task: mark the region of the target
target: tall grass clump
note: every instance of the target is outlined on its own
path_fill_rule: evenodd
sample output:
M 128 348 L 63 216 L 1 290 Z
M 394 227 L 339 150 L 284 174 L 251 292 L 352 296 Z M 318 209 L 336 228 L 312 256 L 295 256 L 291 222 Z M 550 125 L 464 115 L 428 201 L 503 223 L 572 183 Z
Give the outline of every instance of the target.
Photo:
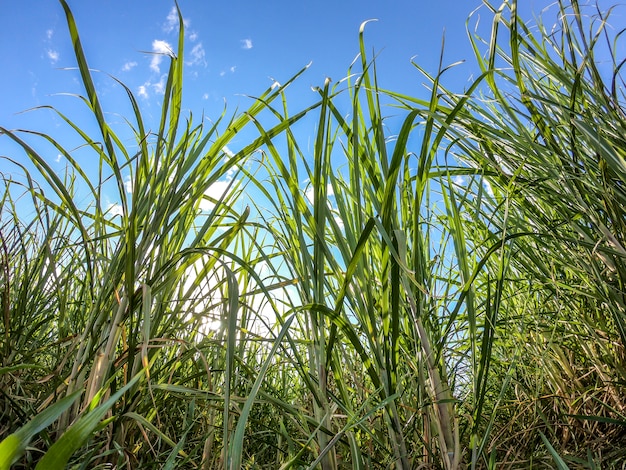
M 314 143 L 310 149 L 303 148 L 289 128 L 280 147 L 268 138 L 266 142 L 270 185 L 259 185 L 273 205 L 266 219 L 288 272 L 294 277 L 303 315 L 299 319 L 299 328 L 309 342 L 298 370 L 309 391 L 309 409 L 319 426 L 311 437 L 312 450 L 322 468 L 338 468 L 347 463 L 355 468 L 410 468 L 419 464 L 440 468 L 460 468 L 463 458 L 458 407 L 452 388 L 466 356 L 457 346 L 466 327 L 458 314 L 459 286 L 464 280 L 458 266 L 469 269 L 461 233 L 451 234 L 450 225 L 459 223 L 459 216 L 435 207 L 449 175 L 439 167 L 438 148 L 446 142 L 446 129 L 437 128 L 439 101 L 438 81 L 445 70 L 443 65 L 435 80 L 430 99 L 404 115 L 397 135 L 390 132 L 381 106 L 386 94 L 377 83 L 375 63 L 367 60 L 363 36 L 366 22 L 360 30 L 360 54 L 347 78 L 331 87 L 330 79 L 318 90 L 320 101 Z M 286 101 L 283 108 L 273 110 L 280 122 L 288 120 L 289 112 Z M 348 94 L 349 110 L 347 116 L 337 104 Z M 483 325 L 474 325 L 473 338 L 480 339 Z
M 297 76 L 264 92 L 244 112 L 200 122 L 182 114 L 184 26 L 180 12 L 178 47 L 172 54 L 157 130 L 149 130 L 133 92 L 118 81 L 132 110 L 124 130 L 108 122 L 83 51 L 75 22 L 66 1 L 62 1 L 85 94 L 77 97 L 89 111 L 91 122 L 77 122 L 57 108 L 48 107 L 67 127 L 62 139 L 40 131 L 0 129 L 0 138 L 21 152 L 4 160 L 0 236 L 0 468 L 316 468 L 329 469 L 590 468 L 621 468 L 626 460 L 624 347 L 626 338 L 624 284 L 626 247 L 624 237 L 626 119 L 617 34 L 608 29 L 609 14 L 560 0 L 534 26 L 518 15 L 516 1 L 484 6 L 493 19 L 490 37 L 469 33 L 480 74 L 462 94 L 447 89 L 443 46 L 439 68 L 433 74 L 415 65 L 430 91 L 424 99 L 383 89 L 365 44 L 366 21 L 359 31 L 359 54 L 342 81 L 326 80 L 305 109 L 290 109 L 287 88 Z M 49 165 L 48 152 L 62 155 L 69 165 L 62 175 Z M 313 137 L 309 146 L 298 133 L 308 123 Z M 235 154 L 228 149 L 244 135 L 250 136 Z M 556 26 L 543 24 L 551 10 L 556 13 Z M 215 195 L 216 184 L 228 189 Z
M 489 8 L 493 15 L 492 35 L 485 41 L 470 33 L 481 74 L 462 95 L 443 87 L 446 67 L 433 76 L 418 68 L 427 78 L 433 94 L 428 101 L 381 90 L 376 80 L 375 63 L 367 61 L 361 35 L 360 71 L 333 88 L 328 81 L 318 92 L 322 100 L 313 148 L 303 149 L 289 131 L 285 135 L 286 155 L 267 140 L 273 187 L 267 197 L 276 203 L 268 222 L 296 284 L 307 315 L 300 325 L 309 339 L 307 381 L 313 414 L 324 423 L 315 436 L 317 460 L 324 469 L 338 466 L 338 455 L 356 465 L 410 467 L 419 463 L 439 467 L 587 467 L 620 465 L 624 438 L 623 289 L 619 268 L 623 255 L 623 83 L 613 41 L 602 11 L 587 17 L 577 2 L 556 5 L 558 22 L 551 30 L 522 22 L 515 2 Z M 391 96 L 406 113 L 397 133 L 389 133 L 380 103 Z M 336 104 L 347 91 L 352 103 L 346 118 Z M 593 55 L 600 48 L 611 57 L 607 71 Z M 280 120 L 289 117 L 287 106 L 275 112 Z
M 257 300 L 269 294 L 254 273 L 258 237 L 254 226 L 247 223 L 249 209 L 235 203 L 244 183 L 238 176 L 244 160 L 260 145 L 254 141 L 234 155 L 226 146 L 259 113 L 282 92 L 282 88 L 266 91 L 249 109 L 228 119 L 224 115 L 210 125 L 182 116 L 184 29 L 180 13 L 178 50 L 172 54 L 157 130 L 148 130 L 133 92 L 121 83 L 133 112 L 127 120 L 132 144 L 108 123 L 83 51 L 74 18 L 66 2 L 62 0 L 85 94 L 77 97 L 91 113 L 92 122 L 77 122 L 52 107 L 72 137 L 70 148 L 51 135 L 31 130 L 0 129 L 1 138 L 17 144 L 28 158 L 27 165 L 19 157 L 3 157 L 5 168 L 12 165 L 14 171 L 3 174 L 1 255 L 2 277 L 1 385 L 0 468 L 18 467 L 63 468 L 67 462 L 89 468 L 110 465 L 133 468 L 142 466 L 212 468 L 241 451 L 231 446 L 235 417 L 256 377 L 256 367 L 268 358 L 269 348 L 246 340 L 257 313 L 251 307 L 246 290 L 258 289 Z M 69 165 L 65 175 L 60 175 L 50 166 L 47 152 L 62 155 Z M 216 197 L 208 190 L 217 182 L 229 182 L 228 190 Z M 96 167 L 98 177 L 87 176 Z
M 488 465 L 581 467 L 588 468 L 617 468 L 623 464 L 626 432 L 623 367 L 626 325 L 624 287 L 625 132 L 626 121 L 622 61 L 616 52 L 622 31 L 610 30 L 610 13 L 574 1 L 555 4 L 542 17 L 554 12 L 557 23 L 531 25 L 518 16 L 516 0 L 491 9 L 493 15 L 492 34 L 486 41 L 469 33 L 482 74 L 471 98 L 440 89 L 448 102 L 438 110 L 437 128 L 446 129 L 452 144 L 447 150 L 447 158 L 460 172 L 467 171 L 463 179 L 450 179 L 447 189 L 457 200 L 459 228 L 463 233 L 474 268 L 466 300 L 473 289 L 485 329 L 481 341 L 481 367 L 472 371 L 474 385 L 464 407 L 473 417 L 468 425 L 472 463 L 479 459 Z M 416 105 L 401 97 L 410 110 Z M 469 307 L 465 310 L 472 330 Z

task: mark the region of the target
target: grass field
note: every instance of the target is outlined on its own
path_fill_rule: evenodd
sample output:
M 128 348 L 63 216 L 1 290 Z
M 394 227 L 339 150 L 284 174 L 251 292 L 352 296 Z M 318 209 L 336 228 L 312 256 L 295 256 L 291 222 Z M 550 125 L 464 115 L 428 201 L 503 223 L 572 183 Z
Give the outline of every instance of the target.
M 135 140 L 129 145 L 106 119 L 70 8 L 62 0 L 84 89 L 83 98 L 97 124 L 94 132 L 57 110 L 57 116 L 98 167 L 95 179 L 57 135 L 0 128 L 0 138 L 20 147 L 20 154 L 2 156 L 3 175 L 0 242 L 0 468 L 92 468 L 295 469 L 624 468 L 626 461 L 626 119 L 622 59 L 614 51 L 621 32 L 608 29 L 609 18 L 575 0 L 558 2 L 560 23 L 531 26 L 516 14 L 517 1 L 491 7 L 492 34 L 484 39 L 469 34 L 481 73 L 463 93 L 446 88 L 445 62 L 435 74 L 416 66 L 416 74 L 429 83 L 430 99 L 424 100 L 387 90 L 377 81 L 376 64 L 366 53 L 365 22 L 358 38 L 361 54 L 341 82 L 320 84 L 317 102 L 306 109 L 289 109 L 289 86 L 304 70 L 282 85 L 271 87 L 246 110 L 220 116 L 209 125 L 182 114 L 184 27 L 181 15 L 178 51 L 171 59 L 159 128 L 149 132 L 132 90 L 125 88 L 134 113 L 126 117 Z M 46 147 L 67 159 L 71 170 L 60 176 L 47 164 Z M 311 123 L 310 150 L 294 127 L 306 118 Z M 230 185 L 220 199 L 208 200 L 207 189 L 224 180 Z M 229 152 L 229 142 L 243 135 L 251 137 L 239 152 Z M 113 208 L 103 198 L 104 187 L 122 202 Z M 401 123 L 392 135 L 386 122 L 391 112 Z

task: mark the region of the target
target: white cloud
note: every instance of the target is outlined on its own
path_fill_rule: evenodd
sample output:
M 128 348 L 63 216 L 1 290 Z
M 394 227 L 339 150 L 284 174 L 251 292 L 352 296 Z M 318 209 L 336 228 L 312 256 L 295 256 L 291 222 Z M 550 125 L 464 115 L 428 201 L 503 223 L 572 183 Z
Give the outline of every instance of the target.
M 200 205 L 200 209 L 205 212 L 210 211 L 216 206 L 213 200 L 220 200 L 232 188 L 231 181 L 227 180 L 221 180 L 213 183 L 209 187 L 205 193 L 205 197 L 201 200 Z M 233 186 L 237 184 L 236 180 L 233 184 Z
M 173 50 L 171 45 L 167 42 L 163 40 L 154 40 L 152 45 L 153 47 L 153 51 L 156 53 L 171 55 L 173 55 Z
M 198 36 L 198 34 L 196 32 L 192 32 L 189 36 L 190 41 L 192 41 L 193 42 L 197 40 Z
M 178 14 L 177 10 L 175 6 L 173 6 L 168 14 L 166 18 L 166 22 L 163 27 L 163 29 L 167 32 L 171 32 L 178 24 L 179 19 L 178 18 Z
M 240 41 L 242 44 L 242 48 L 248 50 L 252 48 L 253 46 L 252 40 L 250 39 L 244 39 Z
M 133 189 L 133 182 L 130 176 L 127 176 L 124 182 L 124 186 L 127 193 L 132 193 Z
M 162 57 L 158 55 L 154 55 L 151 61 L 150 65 L 150 69 L 157 73 L 160 73 L 160 68 L 159 66 L 162 60 Z
M 175 6 L 173 6 L 167 16 L 166 21 L 163 26 L 163 30 L 167 33 L 169 33 L 175 30 L 178 30 L 179 22 L 178 12 Z M 190 21 L 184 18 L 183 19 L 183 23 L 186 29 L 190 25 Z
M 123 214 L 123 209 L 121 205 L 116 203 L 114 204 L 112 203 L 108 205 L 107 210 L 106 212 L 111 214 L 113 216 L 122 216 Z
M 130 71 L 130 70 L 138 65 L 137 62 L 133 61 L 129 62 L 127 62 L 123 65 L 122 70 L 123 71 Z
M 313 186 L 309 185 L 305 192 L 305 195 L 308 200 L 311 204 L 314 204 L 315 197 L 315 189 Z M 333 188 L 331 183 L 327 184 L 326 194 L 329 198 L 330 197 L 334 196 L 334 193 Z
M 139 97 L 145 98 L 149 98 L 149 90 L 151 87 L 153 91 L 158 94 L 164 94 L 165 90 L 167 75 L 163 74 L 160 78 L 158 82 L 154 83 L 150 81 L 146 81 L 143 85 L 139 86 L 137 93 Z
M 54 33 L 54 30 L 50 29 L 49 28 L 46 32 L 47 39 L 50 40 L 52 37 Z
M 458 186 L 465 186 L 466 182 L 466 178 L 464 176 L 460 175 L 456 175 L 453 179 L 453 183 Z
M 157 73 L 160 73 L 160 64 L 163 59 L 163 55 L 173 56 L 174 54 L 173 50 L 170 44 L 163 40 L 153 40 L 152 46 L 154 54 L 151 61 L 150 65 L 150 69 Z
M 335 222 L 338 226 L 340 230 L 344 230 L 344 223 L 341 217 L 339 212 L 333 205 L 331 200 L 327 199 L 327 203 L 331 213 L 333 214 L 333 218 Z M 308 201 L 313 206 L 315 202 L 315 188 L 307 181 L 309 183 L 305 192 L 305 196 Z M 327 183 L 326 194 L 327 198 L 334 197 L 334 192 L 333 187 L 331 183 Z
M 202 96 L 203 101 L 204 100 L 207 100 L 209 98 L 209 94 L 208 93 L 204 93 Z
M 159 82 L 152 84 L 152 86 L 155 92 L 159 94 L 164 94 L 164 90 L 165 88 L 167 75 L 162 75 L 160 78 Z
M 488 195 L 492 197 L 494 196 L 494 192 L 492 187 L 490 183 L 487 179 L 483 179 L 483 186 L 485 189 Z
M 53 64 L 57 62 L 60 56 L 58 52 L 50 49 L 46 51 L 47 53 L 48 58 L 50 59 Z
M 343 231 L 345 227 L 343 219 L 341 217 L 337 211 L 333 210 L 333 218 L 339 229 Z
M 202 65 L 206 66 L 207 64 L 205 57 L 205 51 L 203 47 L 202 43 L 199 43 L 193 47 L 191 51 L 191 57 L 192 59 L 191 64 L 196 65 Z
M 138 96 L 144 98 L 148 98 L 148 95 L 146 85 L 140 85 L 138 89 Z
M 228 146 L 224 145 L 224 146 L 222 149 L 222 150 L 228 157 L 232 157 L 235 155 L 234 153 Z
M 237 67 L 236 66 L 232 66 L 227 70 L 231 73 L 235 73 Z M 227 71 L 223 70 L 220 73 L 221 78 L 227 74 Z

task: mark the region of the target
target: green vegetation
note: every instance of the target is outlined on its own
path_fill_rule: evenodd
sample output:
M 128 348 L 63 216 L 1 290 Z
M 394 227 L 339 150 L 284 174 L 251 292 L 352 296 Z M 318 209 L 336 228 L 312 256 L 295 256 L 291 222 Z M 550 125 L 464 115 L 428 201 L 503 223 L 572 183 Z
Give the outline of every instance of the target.
M 2 316 L 0 335 L 0 468 L 311 468 L 622 468 L 626 460 L 626 119 L 621 64 L 604 15 L 582 11 L 576 0 L 559 2 L 559 24 L 532 26 L 516 15 L 516 1 L 492 9 L 493 28 L 486 42 L 470 33 L 482 74 L 460 95 L 444 87 L 446 67 L 433 74 L 417 68 L 430 83 L 431 99 L 423 100 L 381 89 L 374 64 L 365 54 L 364 23 L 359 36 L 361 53 L 344 81 L 318 88 L 319 99 L 307 110 L 288 110 L 289 82 L 269 89 L 245 111 L 206 126 L 181 115 L 184 27 L 181 16 L 177 56 L 172 55 L 158 132 L 147 131 L 137 101 L 125 86 L 134 114 L 127 119 L 136 141 L 127 146 L 105 118 L 69 7 L 62 0 L 85 92 L 83 100 L 97 123 L 95 135 L 59 111 L 55 111 L 98 167 L 95 179 L 54 135 L 0 128 L 1 138 L 17 143 L 26 156 L 2 157 L 15 171 L 3 175 L 0 251 Z M 312 151 L 307 153 L 292 126 L 315 116 Z M 72 171 L 60 176 L 51 169 L 41 148 L 52 148 L 69 162 Z M 383 103 L 392 103 L 402 122 L 396 135 L 389 134 Z M 218 180 L 231 184 L 220 200 L 207 201 L 207 189 Z M 233 155 L 227 146 L 235 136 L 253 136 Z M 115 211 L 105 204 L 104 192 L 115 191 L 121 205 Z M 252 192 L 258 204 L 240 204 Z

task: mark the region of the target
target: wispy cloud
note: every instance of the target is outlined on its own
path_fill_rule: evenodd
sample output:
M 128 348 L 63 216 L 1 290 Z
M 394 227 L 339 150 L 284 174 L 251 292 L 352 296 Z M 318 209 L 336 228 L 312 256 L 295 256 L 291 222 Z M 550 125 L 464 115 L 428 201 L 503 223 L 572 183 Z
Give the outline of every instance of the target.
M 47 56 L 50 60 L 52 64 L 56 63 L 59 59 L 60 55 L 59 55 L 58 51 L 52 50 L 53 49 L 48 49 L 46 52 Z
M 453 179 L 453 183 L 458 186 L 462 187 L 466 185 L 466 179 L 464 176 L 460 175 L 456 175 Z
M 143 85 L 139 86 L 138 91 L 138 96 L 144 98 L 148 98 L 147 87 L 148 83 L 147 85 Z
M 44 41 L 46 45 L 45 54 L 52 64 L 54 64 L 59 60 L 60 56 L 59 52 L 54 49 L 52 39 L 54 34 L 54 30 L 50 28 L 45 31 L 46 40 Z
M 179 21 L 178 18 L 178 13 L 175 6 L 173 6 L 168 14 L 166 18 L 166 22 L 163 27 L 164 31 L 166 32 L 170 32 L 174 30 L 177 26 Z
M 250 39 L 243 39 L 240 41 L 242 45 L 241 47 L 244 49 L 248 50 L 252 48 L 253 46 L 252 40 Z
M 163 30 L 167 33 L 171 32 L 178 29 L 179 23 L 178 11 L 175 6 L 173 6 L 167 16 L 165 22 L 163 26 Z M 183 23 L 186 29 L 190 24 L 190 20 L 183 18 Z
M 162 75 L 160 78 L 159 82 L 152 84 L 152 86 L 154 90 L 157 94 L 164 94 L 164 92 L 166 81 L 167 75 Z
M 163 40 L 154 40 L 152 44 L 152 48 L 154 53 L 150 65 L 150 69 L 157 73 L 160 73 L 160 64 L 162 61 L 164 55 L 173 56 L 173 50 L 170 44 Z
M 312 185 L 308 185 L 307 189 L 305 191 L 305 195 L 306 197 L 312 205 L 315 203 L 315 189 Z M 334 192 L 333 187 L 331 183 L 327 184 L 326 196 L 328 197 L 332 197 L 334 196 Z
M 205 57 L 205 51 L 203 47 L 202 43 L 199 43 L 193 47 L 191 51 L 191 65 L 201 65 L 206 66 L 207 64 Z
M 215 206 L 214 200 L 218 201 L 229 196 L 229 193 L 239 185 L 239 180 L 233 180 L 236 171 L 232 168 L 227 171 L 227 172 L 223 180 L 219 180 L 211 184 L 205 192 L 204 196 L 200 203 L 200 209 L 205 212 L 212 210 Z M 225 145 L 222 150 L 226 156 L 224 158 L 224 163 L 235 154 Z
M 224 146 L 222 149 L 222 150 L 228 157 L 232 157 L 235 155 L 234 153 L 228 146 L 224 145 Z
M 123 209 L 121 205 L 117 203 L 109 203 L 109 204 L 106 211 L 108 213 L 112 216 L 123 216 Z
M 132 194 L 133 190 L 133 181 L 130 176 L 131 175 L 127 175 L 124 181 L 124 186 L 127 193 Z
M 331 213 L 333 214 L 333 218 L 339 229 L 343 231 L 345 227 L 344 221 L 338 211 L 339 210 L 331 209 Z
M 212 210 L 215 206 L 215 202 L 226 196 L 227 192 L 231 190 L 231 181 L 227 180 L 220 180 L 211 184 L 205 193 L 203 198 L 200 203 L 200 208 L 203 212 L 207 212 Z
M 191 32 L 189 36 L 189 40 L 193 42 L 197 40 L 198 36 L 199 35 L 195 32 Z
M 494 192 L 492 187 L 490 183 L 487 179 L 484 179 L 483 182 L 483 186 L 487 193 L 490 197 L 494 197 Z
M 144 83 L 144 84 L 139 86 L 137 90 L 137 94 L 139 97 L 147 99 L 150 95 L 149 91 L 151 88 L 153 92 L 157 94 L 164 94 L 166 84 L 167 74 L 160 75 L 159 82 L 153 82 L 149 80 Z
M 137 62 L 133 61 L 129 62 L 127 62 L 123 65 L 122 70 L 123 71 L 130 71 L 130 70 L 138 65 Z
M 231 66 L 228 70 L 231 72 L 229 73 L 233 73 L 235 72 L 237 67 L 235 66 Z M 220 76 L 222 76 L 222 77 L 226 75 L 227 71 L 223 70 L 220 72 Z

